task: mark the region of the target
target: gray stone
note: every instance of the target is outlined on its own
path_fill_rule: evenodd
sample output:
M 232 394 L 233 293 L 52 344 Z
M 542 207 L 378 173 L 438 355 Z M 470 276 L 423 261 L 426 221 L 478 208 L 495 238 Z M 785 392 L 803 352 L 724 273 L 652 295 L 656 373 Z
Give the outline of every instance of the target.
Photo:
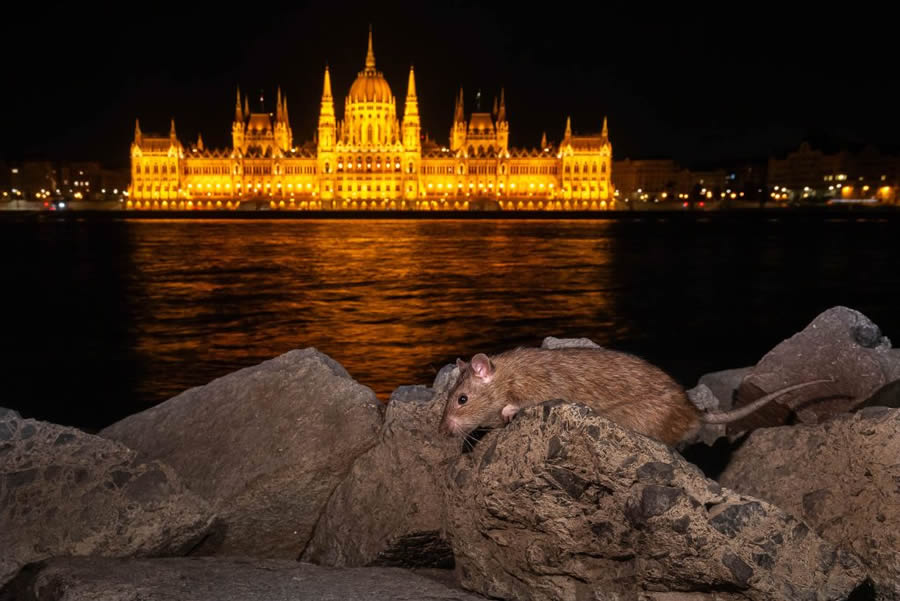
M 459 377 L 459 370 L 456 364 L 446 364 L 438 373 L 432 387 L 436 395 L 446 395 L 457 381 Z
M 483 594 L 504 599 L 565 600 L 598 599 L 802 599 L 819 600 L 844 599 L 865 582 L 866 573 L 857 557 L 808 532 L 803 523 L 764 501 L 736 494 L 705 478 L 700 471 L 667 446 L 623 428 L 578 405 L 551 403 L 523 410 L 507 428 L 489 433 L 469 454 L 459 456 L 443 482 L 446 493 L 447 526 L 462 586 Z M 821 557 L 836 558 L 823 564 Z
M 359 458 L 331 497 L 303 556 L 304 560 L 335 566 L 385 565 L 411 567 L 453 567 L 452 551 L 442 534 L 444 509 L 441 481 L 449 460 L 460 453 L 460 440 L 446 437 L 437 431 L 443 408 L 443 399 L 432 394 L 428 402 L 422 402 L 421 397 L 410 400 L 398 400 L 394 395 L 388 405 L 379 443 Z
M 421 385 L 413 385 L 409 386 L 401 386 L 394 390 L 390 395 L 389 402 L 400 402 L 429 403 L 434 397 L 434 389 Z
M 867 564 L 881 599 L 900 599 L 900 462 L 900 410 L 873 407 L 852 415 L 844 415 L 817 425 L 802 425 L 756 430 L 734 454 L 730 463 L 720 479 L 722 484 L 739 492 L 765 499 L 798 517 L 811 526 L 819 536 L 861 557 Z
M 100 435 L 125 443 L 148 459 L 160 459 L 173 466 L 192 489 L 208 500 L 226 527 L 223 537 L 207 541 L 199 553 L 296 559 L 304 549 L 327 500 L 356 459 L 375 444 L 381 424 L 380 404 L 372 390 L 357 383 L 333 360 L 311 348 L 293 351 L 261 364 L 224 376 L 203 387 L 193 388 L 149 410 L 127 418 L 103 430 Z
M 142 559 L 121 560 L 98 558 L 62 558 L 31 566 L 0 591 L 1 601 L 352 601 L 381 601 L 387 599 L 402 601 L 474 601 L 480 597 L 441 584 L 432 579 L 396 568 L 356 568 L 336 569 L 284 560 L 196 557 L 190 558 Z
M 25 564 L 58 555 L 147 556 L 186 553 L 210 533 L 213 517 L 208 504 L 185 488 L 172 468 L 158 461 L 139 462 L 135 452 L 118 443 L 71 428 L 33 420 L 21 420 L 10 412 L 0 418 L 0 430 L 3 434 L 5 450 L 0 457 L 0 585 L 7 581 Z
M 879 328 L 860 312 L 844 307 L 834 307 L 817 316 L 804 330 L 784 341 L 768 352 L 743 380 L 737 392 L 737 407 L 786 386 L 812 380 L 832 378 L 834 382 L 814 385 L 788 393 L 746 418 L 730 425 L 729 432 L 734 434 L 759 427 L 783 425 L 795 414 L 804 422 L 815 423 L 856 407 L 885 384 L 900 377 L 900 357 L 892 351 L 890 340 L 882 335 Z
M 18 412 L 11 409 L 0 407 L 0 419 L 9 418 L 21 418 L 21 416 Z
M 744 377 L 752 371 L 753 367 L 748 367 L 738 368 L 718 371 L 705 374 L 698 379 L 698 385 L 705 385 L 718 400 L 717 409 L 721 411 L 728 411 L 733 405 L 735 395 Z
M 553 349 L 570 348 L 603 348 L 588 338 L 558 338 L 550 336 L 552 337 L 545 337 L 541 344 L 541 348 L 555 350 Z
M 720 411 L 720 401 L 708 387 L 704 384 L 700 384 L 694 388 L 686 391 L 688 397 L 691 402 L 700 409 L 705 412 L 713 412 Z M 711 446 L 720 438 L 726 436 L 727 432 L 727 428 L 726 424 L 715 424 L 701 423 L 700 429 L 696 434 L 693 439 L 684 441 L 685 444 L 690 444 L 696 441 L 702 442 Z

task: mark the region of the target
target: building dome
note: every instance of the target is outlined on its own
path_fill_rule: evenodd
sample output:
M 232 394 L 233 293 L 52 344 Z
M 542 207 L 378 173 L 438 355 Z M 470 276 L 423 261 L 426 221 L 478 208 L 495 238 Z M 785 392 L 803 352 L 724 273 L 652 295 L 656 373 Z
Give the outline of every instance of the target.
M 371 28 L 368 40 L 368 50 L 366 58 L 365 69 L 358 74 L 350 89 L 349 97 L 352 102 L 390 102 L 392 97 L 391 89 L 381 72 L 376 71 Z
M 389 85 L 380 72 L 370 72 L 367 70 L 360 73 L 351 86 L 350 91 L 350 99 L 354 102 L 390 102 L 392 95 Z

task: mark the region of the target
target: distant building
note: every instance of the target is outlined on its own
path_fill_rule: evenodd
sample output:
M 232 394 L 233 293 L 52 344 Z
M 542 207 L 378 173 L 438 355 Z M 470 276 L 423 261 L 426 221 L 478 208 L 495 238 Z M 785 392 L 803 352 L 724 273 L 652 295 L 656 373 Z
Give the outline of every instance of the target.
M 806 141 L 795 151 L 790 153 L 783 159 L 770 158 L 768 165 L 768 185 L 774 197 L 783 199 L 822 198 L 853 199 L 869 199 L 894 204 L 897 200 L 897 190 L 900 183 L 900 157 L 882 155 L 871 145 L 855 155 L 845 151 L 829 155 L 812 148 Z
M 672 159 L 640 160 L 625 159 L 613 163 L 613 185 L 620 195 L 620 199 L 639 200 L 650 200 L 674 198 L 680 193 L 688 193 L 690 186 L 690 176 L 688 171 L 680 168 Z
M 286 100 L 278 89 L 274 111 L 252 110 L 248 98 L 237 92 L 231 149 L 207 150 L 201 137 L 186 147 L 177 137 L 173 119 L 168 136 L 146 135 L 136 122 L 132 149 L 128 208 L 153 209 L 234 208 L 247 201 L 262 201 L 274 208 L 321 209 L 459 209 L 482 208 L 517 209 L 600 210 L 614 207 L 612 183 L 612 150 L 605 118 L 601 132 L 585 136 L 574 133 L 569 119 L 561 143 L 550 145 L 544 137 L 539 148 L 525 149 L 509 147 L 510 126 L 503 90 L 491 111 L 466 114 L 462 89 L 457 98 L 448 144 L 443 147 L 422 136 L 414 72 L 410 68 L 403 118 L 397 119 L 397 101 L 382 73 L 376 70 L 371 30 L 365 64 L 345 97 L 343 119 L 337 119 L 329 70 L 325 68 L 318 125 L 314 140 L 299 144 L 295 143 Z

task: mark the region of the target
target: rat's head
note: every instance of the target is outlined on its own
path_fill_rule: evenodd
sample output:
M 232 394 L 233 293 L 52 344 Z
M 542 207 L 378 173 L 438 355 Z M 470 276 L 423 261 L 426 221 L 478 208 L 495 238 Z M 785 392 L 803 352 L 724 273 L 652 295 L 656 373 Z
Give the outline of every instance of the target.
M 456 384 L 452 387 L 447 399 L 440 428 L 444 434 L 459 436 L 465 436 L 479 427 L 498 427 L 503 425 L 501 411 L 505 402 L 497 387 L 495 366 L 485 354 L 476 354 L 469 364 L 457 358 L 457 364 L 460 373 Z

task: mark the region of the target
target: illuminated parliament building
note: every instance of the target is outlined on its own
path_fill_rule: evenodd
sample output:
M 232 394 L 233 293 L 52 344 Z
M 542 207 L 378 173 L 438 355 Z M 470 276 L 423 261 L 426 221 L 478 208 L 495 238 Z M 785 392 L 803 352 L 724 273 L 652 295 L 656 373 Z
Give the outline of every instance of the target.
M 201 136 L 190 147 L 180 143 L 173 119 L 168 137 L 143 134 L 137 121 L 131 151 L 131 183 L 126 207 L 136 209 L 186 209 L 235 208 L 249 204 L 267 206 L 274 209 L 338 210 L 458 210 L 481 209 L 518 210 L 601 210 L 615 207 L 611 179 L 612 149 L 604 117 L 601 134 L 573 135 L 569 119 L 561 143 L 550 146 L 544 136 L 538 149 L 509 148 L 510 130 L 503 91 L 490 112 L 465 113 L 462 89 L 456 101 L 448 145 L 440 145 L 422 136 L 414 71 L 410 68 L 402 120 L 397 117 L 397 100 L 376 64 L 370 30 L 364 68 L 357 76 L 344 101 L 343 119 L 337 119 L 329 70 L 325 69 L 318 125 L 313 141 L 296 145 L 290 123 L 287 100 L 278 89 L 275 112 L 251 112 L 248 100 L 237 92 L 230 150 L 205 149 Z

